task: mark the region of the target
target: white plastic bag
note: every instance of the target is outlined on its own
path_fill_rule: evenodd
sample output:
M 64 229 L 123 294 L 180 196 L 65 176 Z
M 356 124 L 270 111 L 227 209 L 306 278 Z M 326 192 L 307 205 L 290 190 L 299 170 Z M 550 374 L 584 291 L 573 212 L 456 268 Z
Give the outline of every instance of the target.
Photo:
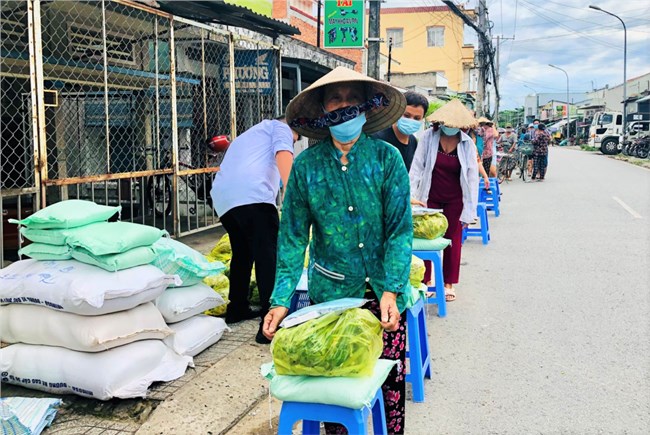
M 14 344 L 0 350 L 0 373 L 2 373 L 2 382 L 57 394 L 74 394 L 106 401 L 114 397 L 121 398 L 146 397 L 148 386 L 157 381 L 171 381 L 183 375 L 193 358 L 179 355 L 169 348 L 160 340 L 145 340 L 114 348 L 103 352 L 91 353 L 74 351 L 60 347 L 22 344 Z
M 0 306 L 0 329 L 2 341 L 8 343 L 22 343 L 65 347 L 69 349 L 88 352 L 98 352 L 137 341 L 149 339 L 162 339 L 174 333 L 164 321 L 160 313 L 153 303 L 149 302 L 129 310 L 97 316 L 85 316 L 53 310 L 42 306 L 22 304 L 13 304 Z
M 188 287 L 172 288 L 168 289 L 159 296 L 156 300 L 156 305 L 167 323 L 173 323 L 181 321 L 202 313 L 206 311 L 225 304 L 226 303 L 222 297 L 210 287 L 203 283 L 199 283 Z
M 179 354 L 193 357 L 220 340 L 224 332 L 230 330 L 225 321 L 221 318 L 204 315 L 197 315 L 180 322 L 171 325 L 174 334 L 164 339 L 165 344 Z
M 115 272 L 109 272 L 95 266 L 85 264 L 75 260 L 57 261 L 38 261 L 31 259 L 19 261 L 0 271 L 0 304 L 19 303 L 41 305 L 58 310 L 83 315 L 98 315 L 125 310 L 153 300 L 160 295 L 169 284 L 180 281 L 177 277 L 166 275 L 156 267 L 149 265 L 140 266 Z
M 330 313 L 341 312 L 354 308 L 359 308 L 366 304 L 370 300 L 361 298 L 344 298 L 308 306 L 299 310 L 298 310 L 284 318 L 284 319 L 279 326 L 283 328 L 289 328 Z

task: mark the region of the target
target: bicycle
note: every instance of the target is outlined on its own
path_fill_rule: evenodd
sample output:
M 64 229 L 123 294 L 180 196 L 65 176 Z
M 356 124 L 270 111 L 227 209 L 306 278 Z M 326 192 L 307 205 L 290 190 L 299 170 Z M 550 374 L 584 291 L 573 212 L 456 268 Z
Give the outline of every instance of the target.
M 509 180 L 513 170 L 517 167 L 517 162 L 514 154 L 506 153 L 502 152 L 498 152 L 496 157 L 500 158 L 497 169 L 497 178 L 499 185 L 505 180 L 511 181 Z

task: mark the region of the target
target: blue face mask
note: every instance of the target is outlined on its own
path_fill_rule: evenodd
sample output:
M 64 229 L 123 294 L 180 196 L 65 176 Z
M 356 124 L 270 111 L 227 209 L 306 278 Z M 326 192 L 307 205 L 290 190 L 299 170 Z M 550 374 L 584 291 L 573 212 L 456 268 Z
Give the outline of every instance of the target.
M 397 121 L 397 128 L 402 134 L 409 135 L 416 133 L 420 129 L 422 122 L 418 120 L 402 117 Z
M 538 125 L 536 123 L 533 127 L 534 129 L 538 129 Z
M 329 129 L 333 138 L 342 143 L 347 143 L 360 136 L 364 125 L 366 122 L 366 117 L 365 113 L 361 113 L 359 116 L 336 126 L 330 126 Z
M 459 133 L 460 129 L 458 128 L 447 127 L 443 125 L 439 128 L 441 128 L 441 132 L 446 136 L 453 136 Z

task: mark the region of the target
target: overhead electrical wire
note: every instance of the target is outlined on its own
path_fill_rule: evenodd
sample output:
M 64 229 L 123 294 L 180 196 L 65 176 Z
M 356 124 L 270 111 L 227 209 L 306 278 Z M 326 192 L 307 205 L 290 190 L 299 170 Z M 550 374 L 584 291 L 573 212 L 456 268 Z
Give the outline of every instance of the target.
M 539 8 L 524 0 L 521 0 L 522 6 L 534 14 L 546 20 L 547 21 L 557 25 L 576 34 L 579 34 L 588 39 L 598 43 L 618 50 L 622 50 L 622 48 L 617 45 L 593 38 L 585 33 L 575 30 L 568 26 L 543 14 L 538 11 Z

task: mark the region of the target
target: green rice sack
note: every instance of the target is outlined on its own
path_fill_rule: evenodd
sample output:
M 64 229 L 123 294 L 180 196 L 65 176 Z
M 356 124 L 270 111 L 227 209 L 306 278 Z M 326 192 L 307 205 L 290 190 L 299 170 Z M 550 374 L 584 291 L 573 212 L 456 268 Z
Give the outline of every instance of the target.
M 414 238 L 429 239 L 435 239 L 444 235 L 448 227 L 448 222 L 445 216 L 441 213 L 437 213 L 432 215 L 413 216 L 413 234 Z
M 336 377 L 341 376 L 355 377 L 370 376 L 383 348 L 383 331 L 379 321 L 368 309 L 354 308 L 343 312 L 331 313 L 290 328 L 281 328 L 276 334 L 271 345 L 271 349 L 277 374 L 282 375 L 298 375 Z

